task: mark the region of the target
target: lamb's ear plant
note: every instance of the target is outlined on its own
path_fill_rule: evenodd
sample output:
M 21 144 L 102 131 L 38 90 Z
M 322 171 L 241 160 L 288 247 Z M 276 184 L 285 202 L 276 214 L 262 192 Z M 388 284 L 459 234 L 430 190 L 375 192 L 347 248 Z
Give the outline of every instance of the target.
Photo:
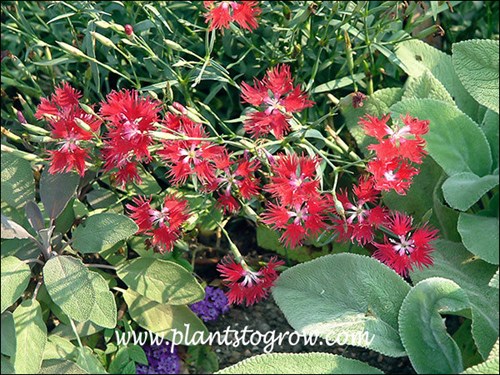
M 381 89 L 368 97 L 361 108 L 353 108 L 349 97 L 340 102 L 346 124 L 363 152 L 368 153 L 369 139 L 358 124 L 359 118 L 367 114 L 379 116 L 391 112 L 394 119 L 406 114 L 431 121 L 429 133 L 424 136 L 429 154 L 407 195 L 388 193 L 382 198 L 387 206 L 405 210 L 417 220 L 429 221 L 440 230 L 441 239 L 435 241 L 434 264 L 426 269 L 415 269 L 404 280 L 383 264 L 360 255 L 348 254 L 329 255 L 288 269 L 282 275 L 273 290 L 273 295 L 292 327 L 305 334 L 333 338 L 341 332 L 362 332 L 374 340 L 358 341 L 354 335 L 346 343 L 366 347 L 389 356 L 408 356 L 417 373 L 459 373 L 470 367 L 467 373 L 483 372 L 498 373 L 498 324 L 499 204 L 499 153 L 498 149 L 499 131 L 499 42 L 491 40 L 470 40 L 453 45 L 453 55 L 449 56 L 422 42 L 413 40 L 400 43 L 395 52 L 401 66 L 409 76 L 404 88 Z M 458 316 L 459 329 L 451 334 L 447 331 L 443 318 L 449 319 Z

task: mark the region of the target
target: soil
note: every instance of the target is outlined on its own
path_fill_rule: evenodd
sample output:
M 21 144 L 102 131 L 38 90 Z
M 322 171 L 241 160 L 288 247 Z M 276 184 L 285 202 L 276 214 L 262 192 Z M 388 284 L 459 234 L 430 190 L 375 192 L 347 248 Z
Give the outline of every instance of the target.
M 269 331 L 275 331 L 275 337 L 281 333 L 294 331 L 271 296 L 269 298 L 250 307 L 242 306 L 233 306 L 229 312 L 214 322 L 205 323 L 210 332 L 220 331 L 222 336 L 225 328 L 241 331 L 247 326 L 248 338 L 251 333 L 250 329 L 264 334 Z M 388 357 L 367 349 L 345 345 L 328 346 L 320 343 L 320 338 L 315 345 L 305 345 L 301 339 L 297 345 L 291 345 L 285 338 L 281 345 L 277 342 L 273 349 L 273 353 L 298 353 L 321 352 L 336 354 L 364 362 L 389 374 L 415 374 L 408 357 L 396 358 Z M 260 260 L 267 261 L 272 256 L 277 254 L 261 248 L 257 244 L 255 230 L 252 224 L 244 220 L 236 220 L 227 224 L 229 235 L 250 264 L 255 264 Z M 196 273 L 211 285 L 220 285 L 215 266 L 223 255 L 228 253 L 226 241 L 217 241 L 215 237 L 202 239 L 204 250 L 197 253 L 196 266 Z M 222 369 L 253 356 L 266 353 L 264 349 L 267 344 L 262 339 L 260 344 L 234 347 L 213 343 L 212 347 L 219 360 L 219 368 Z

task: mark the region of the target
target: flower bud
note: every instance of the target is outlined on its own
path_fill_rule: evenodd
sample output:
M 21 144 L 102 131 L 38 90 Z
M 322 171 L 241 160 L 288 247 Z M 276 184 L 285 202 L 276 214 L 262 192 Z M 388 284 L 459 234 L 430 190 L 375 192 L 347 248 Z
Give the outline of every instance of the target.
M 130 36 L 134 33 L 134 29 L 133 29 L 132 25 L 128 24 L 127 23 L 124 27 L 126 35 Z

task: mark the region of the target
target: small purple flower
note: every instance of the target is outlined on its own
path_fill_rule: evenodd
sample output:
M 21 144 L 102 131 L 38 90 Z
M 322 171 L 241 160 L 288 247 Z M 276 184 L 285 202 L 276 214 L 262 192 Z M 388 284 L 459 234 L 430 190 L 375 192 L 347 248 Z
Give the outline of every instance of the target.
M 228 301 L 226 296 L 222 290 L 211 286 L 207 286 L 205 290 L 205 296 L 204 300 L 195 303 L 190 306 L 191 310 L 199 316 L 204 322 L 216 320 L 219 316 L 219 315 L 227 313 L 229 309 Z
M 136 365 L 136 374 L 179 374 L 180 370 L 180 361 L 177 350 L 177 347 L 173 347 L 175 351 L 171 352 L 171 342 L 165 341 L 160 345 L 147 345 L 143 347 L 148 360 L 149 365 Z

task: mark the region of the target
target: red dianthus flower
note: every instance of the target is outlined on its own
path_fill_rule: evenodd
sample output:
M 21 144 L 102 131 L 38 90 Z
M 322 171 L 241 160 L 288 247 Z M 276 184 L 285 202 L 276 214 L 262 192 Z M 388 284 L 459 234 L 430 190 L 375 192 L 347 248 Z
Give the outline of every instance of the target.
M 283 261 L 277 261 L 276 257 L 273 257 L 266 266 L 262 267 L 259 271 L 251 271 L 248 267 L 234 261 L 232 257 L 227 256 L 218 264 L 217 268 L 223 279 L 223 284 L 229 288 L 229 291 L 226 293 L 230 304 L 243 304 L 245 301 L 247 307 L 267 297 L 271 288 L 278 276 L 276 268 L 285 264 Z
M 95 116 L 84 111 L 79 104 L 81 93 L 73 88 L 66 82 L 56 88 L 50 99 L 45 98 L 41 98 L 41 102 L 38 106 L 35 115 L 37 119 L 46 119 L 52 127 L 51 136 L 53 138 L 58 139 L 59 148 L 55 150 L 49 150 L 50 158 L 50 164 L 49 172 L 53 174 L 60 172 L 69 172 L 75 169 L 82 177 L 86 171 L 85 162 L 89 156 L 89 149 L 83 146 L 84 142 L 92 139 L 94 133 L 99 131 L 101 121 Z M 78 121 L 84 122 L 84 126 L 79 126 Z
M 374 243 L 377 249 L 373 255 L 377 259 L 389 266 L 402 276 L 406 276 L 408 272 L 413 270 L 414 266 L 421 269 L 425 266 L 429 266 L 433 264 L 431 254 L 434 248 L 431 242 L 437 238 L 438 231 L 431 228 L 426 224 L 421 227 L 417 228 L 412 227 L 412 218 L 402 213 L 396 212 L 391 216 L 387 228 L 396 236 L 393 238 L 384 237 L 384 243 Z
M 261 109 L 261 111 L 254 111 L 250 113 L 244 123 L 244 129 L 254 137 L 257 137 L 271 133 L 277 138 L 280 139 L 290 131 L 290 120 L 294 113 L 299 112 L 308 107 L 310 107 L 315 103 L 308 99 L 307 94 L 301 90 L 299 86 L 294 86 L 289 66 L 285 65 L 279 65 L 268 70 L 264 79 L 260 81 L 255 79 L 253 87 L 242 81 L 242 99 L 246 102 Z
M 205 22 L 210 24 L 209 29 L 211 31 L 215 29 L 228 29 L 231 22 L 236 22 L 241 27 L 248 30 L 252 30 L 258 28 L 257 17 L 262 12 L 258 5 L 258 1 L 204 1 L 204 7 L 209 11 L 205 14 L 206 20 Z
M 151 205 L 151 198 L 138 197 L 133 199 L 133 204 L 127 204 L 126 208 L 131 212 L 130 216 L 139 227 L 138 233 L 146 234 L 152 237 L 151 243 L 158 252 L 163 253 L 168 251 L 172 251 L 174 244 L 180 237 L 182 233 L 182 226 L 189 217 L 188 208 L 188 201 L 180 199 L 172 195 L 166 195 L 160 210 L 154 209 Z

